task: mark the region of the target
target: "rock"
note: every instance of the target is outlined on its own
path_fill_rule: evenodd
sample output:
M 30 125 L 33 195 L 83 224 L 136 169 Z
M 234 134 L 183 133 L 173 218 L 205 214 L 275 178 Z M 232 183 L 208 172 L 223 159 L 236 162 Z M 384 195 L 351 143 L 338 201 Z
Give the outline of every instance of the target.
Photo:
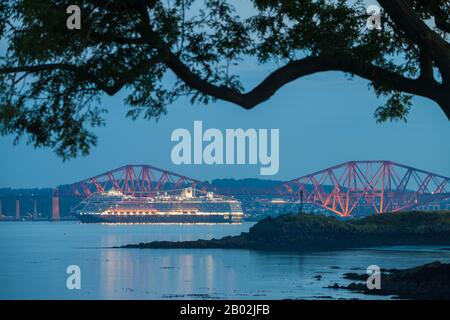
M 366 281 L 369 275 L 367 274 L 348 273 L 345 273 L 343 277 L 346 279 L 360 281 Z
M 450 264 L 444 264 L 438 261 L 408 269 L 400 270 L 391 268 L 390 273 L 382 273 L 381 278 L 381 289 L 368 290 L 366 283 L 352 283 L 345 287 L 338 287 L 373 295 L 390 295 L 395 296 L 401 299 L 423 299 L 450 300 Z M 360 274 L 360 279 L 368 277 L 364 274 Z

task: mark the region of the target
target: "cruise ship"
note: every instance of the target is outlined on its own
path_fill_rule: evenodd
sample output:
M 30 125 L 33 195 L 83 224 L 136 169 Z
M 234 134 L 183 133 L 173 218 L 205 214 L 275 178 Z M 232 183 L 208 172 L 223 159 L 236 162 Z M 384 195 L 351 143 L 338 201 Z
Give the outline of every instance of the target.
M 181 190 L 180 192 L 170 194 L 166 192 L 158 193 L 152 196 L 126 195 L 119 191 L 113 190 L 102 193 L 95 193 L 84 200 L 72 210 L 72 214 L 82 222 L 87 223 L 236 223 L 241 222 L 244 216 L 242 210 L 240 202 L 233 198 L 218 196 L 211 192 L 201 192 L 190 187 Z

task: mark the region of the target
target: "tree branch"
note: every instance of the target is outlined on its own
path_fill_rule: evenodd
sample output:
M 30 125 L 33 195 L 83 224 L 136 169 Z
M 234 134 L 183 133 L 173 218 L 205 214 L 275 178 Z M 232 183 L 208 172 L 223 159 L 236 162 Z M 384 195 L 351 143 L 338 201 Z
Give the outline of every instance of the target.
M 125 84 L 135 79 L 126 75 L 131 74 L 133 75 L 148 68 L 150 64 L 156 63 L 156 60 L 152 59 L 149 61 L 144 60 L 136 65 L 118 78 L 113 85 L 107 85 L 101 81 L 93 74 L 87 71 L 89 68 L 87 65 L 83 66 L 78 66 L 71 64 L 63 63 L 41 64 L 43 65 L 26 66 L 8 67 L 0 68 L 0 74 L 17 73 L 25 72 L 28 73 L 36 73 L 57 70 L 64 70 L 72 72 L 79 80 L 89 82 L 95 85 L 97 89 L 103 91 L 107 94 L 112 96 L 122 89 Z
M 379 0 L 378 2 L 380 3 L 392 19 L 405 33 L 412 41 L 418 45 L 420 49 L 435 61 L 442 74 L 445 82 L 450 81 L 450 45 L 436 33 L 425 24 L 415 13 L 407 0 Z
M 420 75 L 419 77 L 425 81 L 430 82 L 435 82 L 436 80 L 434 79 L 433 70 L 433 64 L 432 59 L 428 56 L 421 50 L 420 51 L 419 61 L 420 69 Z
M 150 45 L 157 48 L 163 61 L 174 73 L 190 87 L 210 96 L 236 104 L 246 109 L 250 109 L 267 100 L 279 89 L 288 83 L 301 77 L 324 71 L 341 71 L 354 74 L 392 89 L 426 97 L 433 99 L 436 93 L 440 89 L 437 83 L 426 83 L 418 79 L 410 79 L 399 74 L 351 57 L 347 55 L 341 55 L 337 54 L 308 57 L 290 62 L 284 66 L 274 71 L 252 90 L 247 93 L 242 93 L 224 86 L 217 86 L 208 82 L 193 72 L 174 54 L 170 50 L 169 46 L 152 29 L 146 9 L 141 10 L 142 23 L 139 31 L 142 38 Z
M 450 23 L 448 20 L 448 13 L 446 13 L 442 10 L 438 8 L 437 7 L 435 11 L 434 9 L 435 20 L 436 26 L 443 31 L 447 33 L 450 33 Z
M 118 44 L 135 44 L 139 45 L 145 44 L 145 40 L 144 42 L 141 38 L 125 37 L 119 36 L 108 33 L 103 33 L 91 32 L 88 37 L 95 41 L 100 43 L 103 42 L 110 43 L 112 42 Z
M 51 63 L 49 64 L 44 64 L 40 65 L 28 66 L 6 67 L 0 68 L 0 74 L 17 73 L 25 72 L 28 73 L 36 73 L 48 71 L 61 70 L 66 70 L 74 73 L 79 79 L 83 80 L 88 81 L 95 84 L 99 90 L 103 91 L 110 95 L 114 94 L 119 90 L 114 86 L 108 87 L 99 81 L 92 75 L 83 68 L 71 64 L 63 63 Z
M 389 90 L 394 90 L 426 97 L 438 102 L 450 120 L 450 101 L 446 83 L 440 84 L 432 78 L 432 65 L 430 65 L 428 49 L 424 51 L 421 60 L 422 72 L 418 79 L 411 79 L 393 71 L 385 69 L 347 54 L 340 54 L 311 56 L 290 62 L 271 73 L 258 85 L 247 93 L 242 93 L 229 87 L 216 85 L 202 78 L 183 63 L 179 56 L 173 53 L 169 45 L 152 29 L 149 16 L 146 8 L 143 4 L 139 11 L 142 20 L 138 27 L 140 38 L 129 39 L 117 37 L 102 38 L 106 41 L 116 41 L 124 43 L 133 43 L 146 44 L 158 52 L 154 62 L 144 60 L 119 77 L 113 85 L 106 85 L 100 81 L 92 74 L 88 72 L 88 66 L 76 66 L 69 64 L 48 64 L 33 66 L 12 67 L 0 68 L 0 73 L 27 72 L 40 72 L 58 69 L 69 70 L 82 80 L 94 83 L 98 89 L 112 95 L 119 91 L 125 84 L 133 80 L 130 75 L 145 71 L 151 63 L 163 63 L 170 69 L 189 87 L 209 96 L 236 104 L 246 109 L 251 109 L 267 100 L 285 85 L 299 78 L 320 72 L 331 71 L 340 71 L 357 75 Z M 405 6 L 403 0 L 399 0 L 391 7 L 401 13 Z M 422 48 L 427 43 L 423 43 L 418 47 Z M 418 21 L 413 21 L 414 26 Z M 426 41 L 419 37 L 421 41 Z
M 64 69 L 71 70 L 77 67 L 69 64 L 58 63 L 54 63 L 52 64 L 46 64 L 31 66 L 6 67 L 0 68 L 0 74 L 18 73 L 23 72 L 32 73 L 36 73 L 44 71 L 49 71 L 57 69 Z

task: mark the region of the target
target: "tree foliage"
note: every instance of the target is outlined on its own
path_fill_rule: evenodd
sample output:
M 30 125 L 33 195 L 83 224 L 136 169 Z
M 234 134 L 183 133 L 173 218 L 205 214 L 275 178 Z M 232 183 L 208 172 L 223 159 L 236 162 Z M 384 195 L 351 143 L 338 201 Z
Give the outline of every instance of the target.
M 192 103 L 207 103 L 220 99 L 250 109 L 266 101 L 282 86 L 301 77 L 323 71 L 340 71 L 367 79 L 376 95 L 384 97 L 386 102 L 375 111 L 376 121 L 405 120 L 412 105 L 411 99 L 414 95 L 426 97 L 436 102 L 450 119 L 450 47 L 448 40 L 450 29 L 450 0 L 379 0 L 382 10 L 382 30 L 368 30 L 366 23 L 369 16 L 363 1 L 325 0 L 253 0 L 253 13 L 248 17 L 240 17 L 238 8 L 223 0 L 88 0 L 7 0 L 0 3 L 0 43 L 6 47 L 0 55 L 0 134 L 14 134 L 18 140 L 24 134 L 34 146 L 49 146 L 65 159 L 87 153 L 96 140 L 91 128 L 103 125 L 101 99 L 104 94 L 113 95 L 124 89 L 130 117 L 157 118 L 166 112 L 166 107 L 181 96 L 189 96 Z M 279 66 L 253 89 L 246 89 L 233 67 L 255 57 L 259 63 Z M 80 30 L 67 30 L 66 25 L 66 8 L 72 4 L 80 5 L 82 13 L 82 26 Z M 169 73 L 176 74 L 176 82 L 166 81 Z

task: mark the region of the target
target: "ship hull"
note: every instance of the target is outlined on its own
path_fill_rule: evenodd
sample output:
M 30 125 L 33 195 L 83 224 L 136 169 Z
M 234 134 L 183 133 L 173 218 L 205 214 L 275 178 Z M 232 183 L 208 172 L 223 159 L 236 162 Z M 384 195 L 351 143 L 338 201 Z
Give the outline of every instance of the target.
M 184 214 L 176 215 L 153 214 L 151 215 L 103 215 L 93 214 L 79 215 L 77 214 L 74 216 L 84 223 L 237 223 L 242 221 L 240 220 L 232 219 L 227 215 L 182 215 Z

